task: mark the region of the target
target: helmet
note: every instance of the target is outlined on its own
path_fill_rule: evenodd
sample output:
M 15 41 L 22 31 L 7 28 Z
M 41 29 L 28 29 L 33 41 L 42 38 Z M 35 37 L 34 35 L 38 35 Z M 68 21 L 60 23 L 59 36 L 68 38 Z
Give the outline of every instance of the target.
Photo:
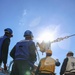
M 46 50 L 46 53 L 52 54 L 52 51 L 50 50 Z
M 26 30 L 24 34 L 24 37 L 29 36 L 33 37 L 33 35 L 31 31 L 30 30 Z
M 9 28 L 4 29 L 5 32 L 12 34 L 14 32 Z
M 73 56 L 75 54 L 71 51 L 70 50 L 67 54 L 68 57 L 69 54 Z
M 74 53 L 71 51 L 67 52 L 70 53 Z

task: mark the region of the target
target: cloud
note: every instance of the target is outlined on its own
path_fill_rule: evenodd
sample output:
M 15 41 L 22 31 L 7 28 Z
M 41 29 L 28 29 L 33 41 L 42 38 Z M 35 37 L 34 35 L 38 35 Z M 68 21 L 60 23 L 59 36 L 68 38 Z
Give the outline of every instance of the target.
M 19 26 L 22 27 L 24 27 L 27 22 L 28 22 L 26 18 L 27 12 L 27 10 L 25 9 L 22 14 L 22 16 L 19 22 Z M 34 18 L 32 21 L 32 18 L 29 22 L 28 26 L 30 27 L 34 27 L 38 25 L 39 25 L 40 21 L 41 21 L 41 17 L 36 17 L 38 18 Z
M 20 26 L 24 26 L 25 24 L 25 17 L 27 13 L 26 10 L 24 10 L 21 18 L 19 22 L 19 23 Z
M 41 17 L 36 17 L 38 18 L 33 19 L 31 23 L 30 22 L 29 26 L 32 27 L 39 25 L 40 21 L 41 21 Z
M 26 20 L 27 10 L 25 10 L 27 9 L 23 10 L 23 12 L 20 18 L 19 22 L 18 31 L 20 31 L 21 34 L 23 32 L 25 28 Z
M 23 15 L 24 17 L 27 13 L 26 10 L 24 10 Z

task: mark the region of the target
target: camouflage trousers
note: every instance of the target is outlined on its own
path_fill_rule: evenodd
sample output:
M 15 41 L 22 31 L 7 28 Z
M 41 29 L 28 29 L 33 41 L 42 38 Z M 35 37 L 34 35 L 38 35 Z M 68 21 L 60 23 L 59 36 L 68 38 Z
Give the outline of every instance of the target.
M 10 75 L 31 75 L 31 71 L 30 66 L 27 61 L 23 60 L 15 60 L 12 66 L 12 69 Z

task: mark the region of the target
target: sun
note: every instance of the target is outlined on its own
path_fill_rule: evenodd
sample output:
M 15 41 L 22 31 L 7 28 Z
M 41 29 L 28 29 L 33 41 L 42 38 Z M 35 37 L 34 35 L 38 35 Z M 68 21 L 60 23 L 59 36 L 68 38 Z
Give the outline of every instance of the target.
M 40 43 L 43 41 L 46 42 L 53 42 L 57 37 L 60 31 L 60 25 L 55 26 L 53 25 L 51 26 L 43 27 L 42 29 L 38 29 L 40 30 L 36 33 L 38 33 L 36 39 L 35 40 Z
M 43 31 L 45 32 L 41 32 L 38 38 L 39 43 L 40 42 L 44 41 L 45 42 L 50 42 L 54 40 L 54 33 L 52 33 L 48 31 Z

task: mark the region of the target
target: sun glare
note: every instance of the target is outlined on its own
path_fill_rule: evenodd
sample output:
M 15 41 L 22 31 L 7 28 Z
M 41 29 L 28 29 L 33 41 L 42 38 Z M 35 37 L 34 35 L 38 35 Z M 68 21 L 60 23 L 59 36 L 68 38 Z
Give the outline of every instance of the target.
M 48 27 L 50 26 L 44 28 L 44 26 L 42 30 L 41 28 L 41 32 L 39 29 L 38 34 L 38 35 L 36 39 L 35 40 L 40 43 L 43 41 L 46 42 L 51 42 L 55 40 L 60 31 L 59 32 L 60 26 L 61 25 L 55 26 L 51 25 L 53 26 Z
M 41 33 L 39 38 L 38 39 L 39 41 L 50 42 L 48 41 L 53 41 L 54 39 L 54 38 L 53 34 L 47 31 L 46 31 L 42 33 Z

